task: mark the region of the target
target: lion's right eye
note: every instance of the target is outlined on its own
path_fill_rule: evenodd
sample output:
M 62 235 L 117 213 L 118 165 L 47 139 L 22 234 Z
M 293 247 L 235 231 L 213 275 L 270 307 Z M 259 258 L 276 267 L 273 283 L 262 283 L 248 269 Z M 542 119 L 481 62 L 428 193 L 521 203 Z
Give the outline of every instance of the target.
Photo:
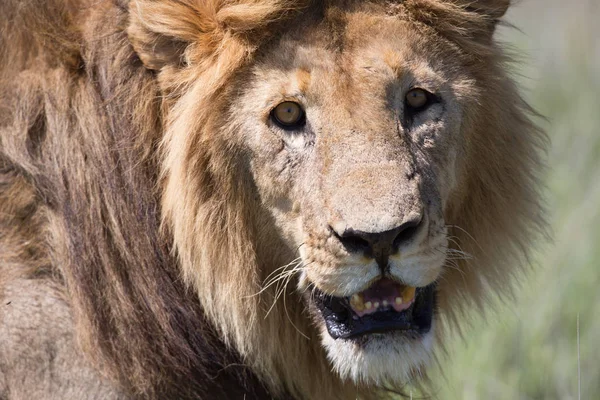
M 300 104 L 290 101 L 279 103 L 271 112 L 271 119 L 280 127 L 287 130 L 293 130 L 298 129 L 304 126 L 306 120 L 304 111 Z

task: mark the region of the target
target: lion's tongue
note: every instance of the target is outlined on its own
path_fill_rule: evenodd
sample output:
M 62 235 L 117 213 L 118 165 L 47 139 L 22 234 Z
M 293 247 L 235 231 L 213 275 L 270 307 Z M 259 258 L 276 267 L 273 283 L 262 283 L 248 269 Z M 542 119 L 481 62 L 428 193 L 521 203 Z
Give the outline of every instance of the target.
M 350 305 L 353 311 L 360 317 L 390 308 L 390 307 L 399 312 L 403 311 L 409 308 L 414 301 L 415 289 L 414 287 L 405 286 L 388 279 L 382 279 L 363 292 L 353 295 L 350 300 Z

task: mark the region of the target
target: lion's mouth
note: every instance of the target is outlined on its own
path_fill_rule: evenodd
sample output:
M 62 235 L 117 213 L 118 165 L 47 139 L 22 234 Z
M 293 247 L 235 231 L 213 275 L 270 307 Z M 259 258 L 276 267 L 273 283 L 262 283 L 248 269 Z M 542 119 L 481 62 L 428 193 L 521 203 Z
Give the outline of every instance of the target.
M 364 291 L 344 298 L 330 296 L 320 291 L 316 292 L 315 303 L 324 319 L 328 332 L 332 338 L 350 339 L 369 334 L 396 331 L 404 331 L 416 333 L 422 335 L 430 331 L 435 303 L 435 289 L 434 284 L 421 288 L 410 287 L 386 278 L 378 281 Z

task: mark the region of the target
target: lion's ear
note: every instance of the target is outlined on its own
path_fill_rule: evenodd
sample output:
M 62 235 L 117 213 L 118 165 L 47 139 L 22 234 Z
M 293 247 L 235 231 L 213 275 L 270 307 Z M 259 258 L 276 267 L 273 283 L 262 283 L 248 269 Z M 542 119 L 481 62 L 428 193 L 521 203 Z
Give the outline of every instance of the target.
M 251 42 L 257 42 L 269 35 L 269 27 L 276 21 L 281 21 L 283 16 L 292 15 L 293 9 L 301 9 L 308 0 L 297 0 L 293 2 L 278 0 L 257 0 L 239 1 L 206 0 L 198 1 L 183 0 L 175 1 L 145 0 L 132 0 L 129 4 L 130 17 L 128 31 L 129 38 L 135 50 L 146 67 L 153 70 L 160 70 L 166 67 L 174 67 L 200 62 L 207 57 L 223 51 L 227 46 L 223 46 L 224 42 L 244 38 L 237 43 L 237 47 L 255 48 Z
M 439 31 L 445 36 L 473 51 L 484 50 L 491 40 L 497 24 L 504 15 L 510 5 L 511 0 L 401 0 L 412 19 L 430 26 Z M 483 42 L 486 46 L 477 45 Z
M 488 31 L 491 36 L 495 30 L 496 26 L 501 18 L 505 15 L 511 3 L 511 0 L 458 0 L 458 3 L 464 6 L 468 11 L 475 12 L 483 16 L 487 22 Z
M 149 69 L 158 71 L 167 66 L 176 67 L 185 64 L 185 51 L 188 45 L 194 38 L 196 30 L 194 16 L 199 17 L 194 10 L 187 6 L 185 2 L 167 2 L 140 0 L 134 0 L 129 3 L 129 11 L 130 17 L 127 33 L 134 49 L 145 66 Z

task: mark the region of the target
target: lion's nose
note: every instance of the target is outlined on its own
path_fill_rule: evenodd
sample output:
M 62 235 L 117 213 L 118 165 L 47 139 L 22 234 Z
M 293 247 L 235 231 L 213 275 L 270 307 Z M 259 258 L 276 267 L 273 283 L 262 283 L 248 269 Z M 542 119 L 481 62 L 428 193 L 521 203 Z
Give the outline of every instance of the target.
M 399 247 L 413 238 L 419 230 L 423 217 L 419 214 L 413 216 L 395 228 L 381 232 L 367 232 L 355 229 L 351 227 L 345 227 L 339 233 L 335 228 L 331 227 L 331 229 L 342 244 L 348 251 L 355 252 L 363 251 L 367 256 L 374 257 L 381 268 L 386 268 L 388 263 L 389 256 L 397 252 Z M 340 224 L 335 224 L 339 227 Z

